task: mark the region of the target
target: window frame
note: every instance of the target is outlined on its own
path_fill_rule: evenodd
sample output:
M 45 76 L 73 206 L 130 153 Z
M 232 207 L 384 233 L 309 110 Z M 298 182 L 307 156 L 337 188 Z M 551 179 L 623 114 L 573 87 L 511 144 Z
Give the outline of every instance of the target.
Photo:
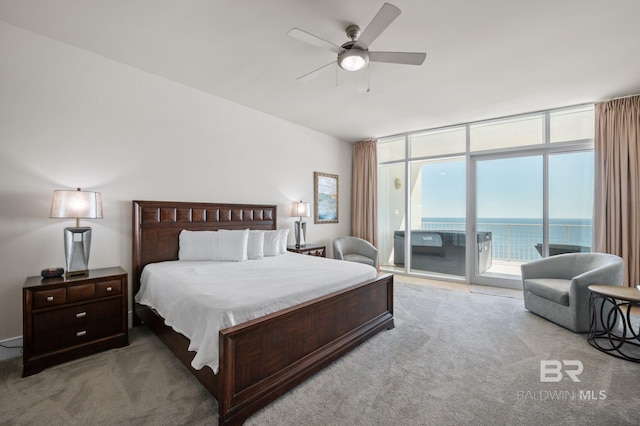
M 449 160 L 464 157 L 466 162 L 466 202 L 467 250 L 465 274 L 461 279 L 453 276 L 441 276 L 428 273 L 418 273 L 412 270 L 410 255 L 405 258 L 405 263 L 403 268 L 381 265 L 381 269 L 390 272 L 398 272 L 408 275 L 424 276 L 458 282 L 462 281 L 469 283 L 479 281 L 476 273 L 477 267 L 477 260 L 474 255 L 468 252 L 474 249 L 471 245 L 475 231 L 475 190 L 476 180 L 474 164 L 477 159 L 514 157 L 532 155 L 543 155 L 544 175 L 543 187 L 544 199 L 543 226 L 547 228 L 549 224 L 548 175 L 548 159 L 551 154 L 593 151 L 594 147 L 594 138 L 557 142 L 551 142 L 551 114 L 557 112 L 584 109 L 590 109 L 595 111 L 593 104 L 580 104 L 541 111 L 518 114 L 478 121 L 409 132 L 387 136 L 378 139 L 378 143 L 382 143 L 386 140 L 396 140 L 404 137 L 404 147 L 405 155 L 403 159 L 379 162 L 378 167 L 390 166 L 404 164 L 404 181 L 409 182 L 411 171 L 411 163 L 420 161 L 437 160 Z M 501 121 L 523 119 L 541 114 L 543 121 L 543 141 L 539 144 L 471 151 L 471 127 Z M 466 135 L 466 151 L 447 154 L 415 157 L 410 156 L 411 148 L 411 136 L 432 132 L 441 132 L 464 126 Z M 404 209 L 405 253 L 411 253 L 410 241 L 411 229 L 411 197 L 409 185 L 405 184 L 404 189 Z M 548 249 L 548 234 L 544 232 L 544 243 L 545 253 Z M 514 282 L 506 286 L 512 287 Z

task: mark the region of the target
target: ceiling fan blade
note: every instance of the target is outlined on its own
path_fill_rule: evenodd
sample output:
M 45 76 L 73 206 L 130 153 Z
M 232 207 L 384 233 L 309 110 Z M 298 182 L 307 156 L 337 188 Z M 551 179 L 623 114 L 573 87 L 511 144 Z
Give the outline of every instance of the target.
M 334 52 L 334 53 L 338 54 L 344 50 L 343 48 L 330 42 L 309 33 L 298 28 L 292 28 L 288 33 L 288 35 L 294 38 L 317 47 Z
M 369 58 L 370 62 L 379 62 L 392 63 L 414 65 L 422 65 L 426 58 L 426 53 L 408 52 L 369 52 Z
M 298 78 L 297 77 L 297 81 L 304 82 L 311 80 L 319 75 L 321 71 L 330 66 L 331 65 L 333 65 L 337 62 L 333 61 L 329 63 L 304 75 Z
M 399 8 L 389 3 L 384 3 L 380 10 L 358 38 L 354 47 L 361 49 L 368 49 L 369 45 L 400 15 L 401 11 Z

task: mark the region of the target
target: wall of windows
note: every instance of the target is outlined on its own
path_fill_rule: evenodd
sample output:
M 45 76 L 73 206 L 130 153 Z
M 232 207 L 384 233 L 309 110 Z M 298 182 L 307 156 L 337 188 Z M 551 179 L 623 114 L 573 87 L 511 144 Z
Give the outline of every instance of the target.
M 521 263 L 565 251 L 590 251 L 593 180 L 593 146 L 594 116 L 593 105 L 565 108 L 417 132 L 378 139 L 378 168 L 380 265 L 383 269 L 477 281 L 484 276 L 512 279 L 518 278 Z

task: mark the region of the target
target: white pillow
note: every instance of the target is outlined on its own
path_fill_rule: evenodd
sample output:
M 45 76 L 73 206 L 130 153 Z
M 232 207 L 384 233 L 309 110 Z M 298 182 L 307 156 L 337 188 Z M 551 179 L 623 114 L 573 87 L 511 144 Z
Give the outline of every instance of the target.
M 280 254 L 282 254 L 286 253 L 287 249 L 288 237 L 289 230 L 288 228 L 286 229 L 282 229 L 278 230 L 278 231 L 280 235 Z
M 178 256 L 179 260 L 200 261 L 246 261 L 248 257 L 248 243 L 249 229 L 244 230 L 195 231 L 181 230 L 179 237 L 179 251 Z
M 247 252 L 248 247 L 249 229 L 243 230 L 221 230 L 217 231 L 217 244 L 214 243 L 214 253 L 213 260 L 222 261 L 238 261 L 236 262 L 246 261 L 248 257 Z
M 249 231 L 247 251 L 247 255 L 249 260 L 258 260 L 263 259 L 264 253 L 264 231 L 254 230 Z
M 214 254 L 214 240 L 217 239 L 217 235 L 215 231 L 194 231 L 182 230 L 179 235 L 179 252 L 178 254 L 179 260 L 213 260 Z
M 264 231 L 264 256 L 276 256 L 280 254 L 280 235 L 279 231 Z

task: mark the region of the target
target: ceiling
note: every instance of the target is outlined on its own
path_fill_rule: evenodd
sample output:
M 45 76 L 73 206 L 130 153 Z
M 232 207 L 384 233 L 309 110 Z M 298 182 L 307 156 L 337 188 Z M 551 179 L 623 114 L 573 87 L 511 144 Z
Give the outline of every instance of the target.
M 108 0 L 0 0 L 0 20 L 128 65 L 333 136 L 350 141 L 590 102 L 640 93 L 640 24 L 640 0 L 390 0 L 403 12 L 371 45 L 371 50 L 428 52 L 422 67 L 376 63 L 353 74 L 330 66 L 318 78 L 302 83 L 295 79 L 334 60 L 336 55 L 287 36 L 288 31 L 295 26 L 339 45 L 347 41 L 345 26 L 354 23 L 364 29 L 382 6 L 383 0 Z

